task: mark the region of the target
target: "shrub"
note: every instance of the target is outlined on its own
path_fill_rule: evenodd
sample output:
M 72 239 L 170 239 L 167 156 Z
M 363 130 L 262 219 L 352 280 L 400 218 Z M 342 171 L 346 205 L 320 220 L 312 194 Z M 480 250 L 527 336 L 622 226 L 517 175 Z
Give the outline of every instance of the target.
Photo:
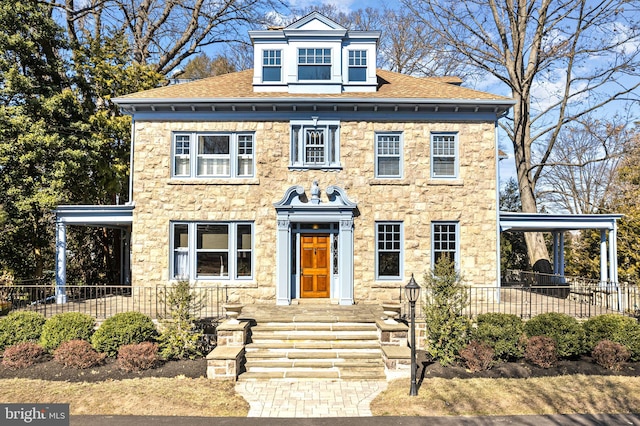
M 463 361 L 468 369 L 472 372 L 477 372 L 490 369 L 493 363 L 493 360 L 495 353 L 493 349 L 488 344 L 473 340 L 460 352 L 460 357 Z
M 48 351 L 52 351 L 56 349 L 64 342 L 76 339 L 89 340 L 94 331 L 95 324 L 95 320 L 89 315 L 77 312 L 68 312 L 55 315 L 45 322 L 40 340 L 41 345 Z
M 91 343 L 96 350 L 103 352 L 112 357 L 116 355 L 120 347 L 124 345 L 144 342 L 153 340 L 157 335 L 157 331 L 153 322 L 148 316 L 138 312 L 125 312 L 116 314 L 105 321 L 91 337 Z
M 583 353 L 584 343 L 584 331 L 580 323 L 574 318 L 568 315 L 559 313 L 544 313 L 536 316 L 525 323 L 525 331 L 528 337 L 539 336 L 546 336 L 552 338 L 556 344 L 557 355 L 562 358 L 567 358 L 577 356 Z
M 524 338 L 524 324 L 520 317 L 512 314 L 498 313 L 487 313 L 476 316 L 477 327 L 472 334 L 472 339 L 479 341 L 488 345 L 495 351 L 495 357 L 504 361 L 514 360 L 522 357 L 524 353 L 525 340 Z
M 631 360 L 636 361 L 640 360 L 640 325 L 634 318 L 613 314 L 605 314 L 590 318 L 582 325 L 585 332 L 585 345 L 587 351 L 593 351 L 596 345 L 603 340 L 609 340 L 624 345 L 629 349 Z
M 204 335 L 196 326 L 196 319 L 191 313 L 200 310 L 204 305 L 203 298 L 192 289 L 188 281 L 181 280 L 164 293 L 162 298 L 169 310 L 169 316 L 162 321 L 163 328 L 159 339 L 162 357 L 166 359 L 178 359 L 193 358 L 202 355 L 199 345 Z
M 27 342 L 37 342 L 41 335 L 44 324 L 46 320 L 42 314 L 35 312 L 24 311 L 18 312 L 14 311 L 4 318 L 0 319 L 0 350 L 18 343 Z
M 620 371 L 625 362 L 630 358 L 630 352 L 624 345 L 608 340 L 601 340 L 595 347 L 592 352 L 592 357 L 597 364 L 608 369 L 615 371 Z
M 454 262 L 447 257 L 442 257 L 431 272 L 425 275 L 425 290 L 427 301 L 424 307 L 426 330 L 426 349 L 430 356 L 445 366 L 454 362 L 460 350 L 468 343 L 471 326 L 471 321 L 462 315 L 463 309 L 468 306 L 468 293 L 460 275 L 456 272 Z
M 44 349 L 39 345 L 33 342 L 23 342 L 6 348 L 3 355 L 2 364 L 11 369 L 22 369 L 30 366 L 41 360 L 45 353 Z
M 107 355 L 96 352 L 88 341 L 77 339 L 62 342 L 53 354 L 54 360 L 66 367 L 84 369 L 100 365 L 104 360 Z
M 557 363 L 557 347 L 554 339 L 546 336 L 534 336 L 529 338 L 526 345 L 525 354 L 525 359 L 529 362 L 537 366 L 544 368 L 549 368 L 553 366 Z
M 127 372 L 144 370 L 152 368 L 156 366 L 159 360 L 158 353 L 158 345 L 151 342 L 141 342 L 143 343 L 135 344 L 125 345 L 120 348 L 117 355 L 117 365 L 123 370 Z

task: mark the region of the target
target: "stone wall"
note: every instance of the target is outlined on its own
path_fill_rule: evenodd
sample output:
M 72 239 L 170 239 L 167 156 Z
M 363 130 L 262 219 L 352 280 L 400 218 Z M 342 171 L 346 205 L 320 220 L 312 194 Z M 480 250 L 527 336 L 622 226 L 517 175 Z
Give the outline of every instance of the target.
M 431 221 L 459 221 L 460 230 L 461 268 L 464 278 L 471 284 L 486 286 L 495 285 L 497 281 L 496 167 L 494 123 L 402 123 L 340 122 L 340 159 L 343 171 L 289 171 L 290 122 L 153 122 L 137 121 L 135 125 L 135 150 L 133 166 L 133 198 L 135 202 L 132 241 L 132 285 L 149 286 L 168 283 L 169 277 L 169 225 L 172 220 L 197 221 L 219 221 L 240 220 L 253 221 L 255 229 L 254 281 L 202 281 L 200 285 L 228 283 L 245 287 L 242 291 L 243 302 L 275 300 L 276 228 L 276 213 L 272 203 L 279 201 L 291 185 L 302 185 L 308 193 L 313 180 L 318 180 L 322 193 L 330 185 L 339 185 L 358 206 L 360 215 L 354 220 L 354 294 L 356 302 L 398 298 L 398 286 L 405 285 L 412 272 L 420 284 L 423 275 L 431 266 Z M 255 131 L 256 174 L 252 179 L 218 179 L 194 180 L 170 178 L 171 137 L 173 131 Z M 396 282 L 375 281 L 375 221 L 396 221 L 404 222 L 404 279 Z M 374 179 L 374 134 L 383 131 L 403 131 L 404 178 L 396 180 Z M 430 179 L 430 132 L 453 132 L 459 134 L 459 179 L 448 181 Z

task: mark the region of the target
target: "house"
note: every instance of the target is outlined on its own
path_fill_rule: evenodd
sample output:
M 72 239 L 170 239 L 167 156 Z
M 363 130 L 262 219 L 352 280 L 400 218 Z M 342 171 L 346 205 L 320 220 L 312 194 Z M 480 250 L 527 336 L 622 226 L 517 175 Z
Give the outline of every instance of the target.
M 349 31 L 319 13 L 312 13 L 284 28 L 249 32 L 254 48 L 254 69 L 149 90 L 113 99 L 132 119 L 131 191 L 124 218 L 113 218 L 113 226 L 131 226 L 131 285 L 156 286 L 187 278 L 201 285 L 223 285 L 245 303 L 264 302 L 286 305 L 308 297 L 346 305 L 396 298 L 413 273 L 420 278 L 442 256 L 452 256 L 470 285 L 499 286 L 499 230 L 496 122 L 514 103 L 508 98 L 466 88 L 455 78 L 416 78 L 376 68 L 379 31 Z M 123 212 L 96 207 L 105 222 Z M 57 241 L 64 241 L 64 225 Z

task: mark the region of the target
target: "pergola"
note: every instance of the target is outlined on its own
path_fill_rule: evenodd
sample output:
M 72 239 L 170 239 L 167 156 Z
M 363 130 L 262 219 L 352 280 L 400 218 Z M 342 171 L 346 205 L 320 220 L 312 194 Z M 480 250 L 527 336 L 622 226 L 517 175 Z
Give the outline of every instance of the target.
M 618 214 L 551 214 L 499 212 L 500 232 L 508 231 L 523 232 L 550 232 L 553 236 L 553 273 L 562 276 L 564 275 L 564 233 L 568 231 L 594 229 L 600 231 L 600 280 L 603 285 L 608 282 L 618 283 L 617 250 L 617 221 L 624 215 Z

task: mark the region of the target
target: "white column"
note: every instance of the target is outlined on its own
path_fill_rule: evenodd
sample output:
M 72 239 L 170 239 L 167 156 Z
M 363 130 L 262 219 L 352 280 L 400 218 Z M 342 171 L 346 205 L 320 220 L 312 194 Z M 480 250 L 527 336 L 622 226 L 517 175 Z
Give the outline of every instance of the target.
M 607 274 L 607 243 L 606 230 L 601 230 L 600 255 L 600 276 L 601 286 L 605 286 L 608 279 Z
M 56 297 L 56 303 L 63 304 L 67 302 L 67 298 L 65 289 L 66 283 L 66 224 L 57 221 L 56 224 Z
M 290 220 L 279 218 L 277 222 L 276 257 L 276 305 L 291 305 L 290 262 L 291 257 L 290 250 Z
M 559 274 L 562 276 L 566 275 L 565 274 L 565 236 L 564 232 L 560 232 L 559 237 Z
M 131 285 L 130 267 L 131 253 L 130 249 L 131 233 L 129 229 L 121 230 L 121 259 L 122 271 L 121 275 L 122 279 L 124 285 Z
M 558 242 L 558 233 L 554 231 L 552 234 L 553 240 L 553 273 L 554 275 L 559 273 L 559 263 Z
M 353 219 L 347 220 L 340 220 L 340 232 L 338 244 L 339 261 L 339 273 L 340 281 L 339 305 L 354 305 L 354 291 L 353 268 L 354 249 L 353 236 Z

